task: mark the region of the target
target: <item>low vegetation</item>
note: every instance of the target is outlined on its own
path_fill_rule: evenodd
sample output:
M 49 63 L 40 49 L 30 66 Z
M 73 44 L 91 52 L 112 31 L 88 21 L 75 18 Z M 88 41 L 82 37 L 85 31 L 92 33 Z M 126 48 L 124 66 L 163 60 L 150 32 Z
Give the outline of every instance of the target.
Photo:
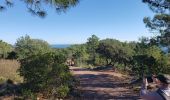
M 69 48 L 64 49 L 62 53 L 66 52 L 67 58 L 71 59 L 75 62 L 75 66 L 85 66 L 93 69 L 94 68 L 102 66 L 111 66 L 116 69 L 128 72 L 130 74 L 134 74 L 140 78 L 146 75 L 156 74 L 161 73 L 167 73 L 167 75 L 170 71 L 169 58 L 169 54 L 164 52 L 159 45 L 160 44 L 155 44 L 151 42 L 153 40 L 143 37 L 141 38 L 139 42 L 122 42 L 118 40 L 113 39 L 109 39 L 99 40 L 98 36 L 92 35 L 87 41 L 87 43 L 78 45 L 74 45 Z
M 0 63 L 0 83 L 6 81 L 8 79 L 10 79 L 14 81 L 15 82 L 19 83 L 23 81 L 22 77 L 20 76 L 18 70 L 20 67 L 20 63 L 16 60 L 2 60 L 1 58 Z
M 92 69 L 96 70 L 97 69 L 104 69 L 110 67 L 114 69 L 128 74 L 135 78 L 140 79 L 141 77 L 153 74 L 166 73 L 166 74 L 170 73 L 170 64 L 169 60 L 170 58 L 169 53 L 165 53 L 158 44 L 156 44 L 151 41 L 152 39 L 145 38 L 141 38 L 139 42 L 122 42 L 118 40 L 112 39 L 106 39 L 100 40 L 97 36 L 93 35 L 88 38 L 86 44 L 72 45 L 71 47 L 63 49 L 57 49 L 51 48 L 47 42 L 42 40 L 36 39 L 32 39 L 28 36 L 22 37 L 18 39 L 12 51 L 10 51 L 6 54 L 6 58 L 0 61 L 1 81 L 9 79 L 15 82 L 22 83 L 20 86 L 20 93 L 24 99 L 31 99 L 39 97 L 40 93 L 42 98 L 64 98 L 68 96 L 75 86 L 76 81 L 71 74 L 68 67 L 70 60 L 72 66 L 83 67 Z
M 8 53 L 12 51 L 13 48 L 11 47 L 13 46 L 1 40 L 0 41 L 0 58 L 7 58 L 8 57 Z
M 73 87 L 74 83 L 74 79 L 69 71 L 69 67 L 64 64 L 65 63 L 64 56 L 54 53 L 49 52 L 51 53 L 41 54 L 40 54 L 21 60 L 20 75 L 24 77 L 25 88 L 23 89 L 29 90 L 34 93 L 40 93 L 47 97 L 63 98 L 67 96 Z
M 68 96 L 73 89 L 75 82 L 75 80 L 69 70 L 69 67 L 65 64 L 66 60 L 66 56 L 60 52 L 57 51 L 52 49 L 47 42 L 42 40 L 36 39 L 32 39 L 28 36 L 26 36 L 18 39 L 15 45 L 15 47 L 13 51 L 7 53 L 6 57 L 1 59 L 0 62 L 0 69 L 1 73 L 0 74 L 1 82 L 5 82 L 0 85 L 1 87 L 0 88 L 5 88 L 0 91 L 0 95 L 10 95 L 12 94 L 19 95 L 20 98 L 27 99 L 35 99 L 41 95 L 41 98 L 64 98 Z M 9 55 L 15 57 L 9 58 Z

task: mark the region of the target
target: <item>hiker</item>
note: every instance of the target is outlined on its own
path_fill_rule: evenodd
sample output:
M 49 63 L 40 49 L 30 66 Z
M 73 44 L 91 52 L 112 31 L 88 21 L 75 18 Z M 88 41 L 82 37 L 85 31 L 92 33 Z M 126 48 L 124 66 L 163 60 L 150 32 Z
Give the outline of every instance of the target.
M 152 79 L 155 84 L 156 82 L 156 84 L 158 88 L 156 91 L 150 92 L 147 91 L 148 82 L 147 78 L 144 78 L 143 81 L 142 87 L 140 93 L 140 94 L 142 98 L 142 99 L 147 100 L 170 100 L 170 86 L 169 88 L 170 84 L 169 86 L 170 82 L 170 76 L 166 75 L 159 75 L 155 76 L 152 76 Z

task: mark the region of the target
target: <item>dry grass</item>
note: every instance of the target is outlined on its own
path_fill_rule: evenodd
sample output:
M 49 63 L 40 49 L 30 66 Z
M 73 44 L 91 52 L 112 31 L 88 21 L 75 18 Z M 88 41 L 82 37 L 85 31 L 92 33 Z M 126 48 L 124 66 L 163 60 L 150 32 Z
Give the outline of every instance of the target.
M 18 75 L 19 73 L 17 71 L 20 66 L 19 62 L 15 60 L 6 60 L 2 59 L 1 61 L 0 59 L 0 80 L 3 81 L 9 79 L 13 80 L 15 82 L 22 82 L 22 78 Z

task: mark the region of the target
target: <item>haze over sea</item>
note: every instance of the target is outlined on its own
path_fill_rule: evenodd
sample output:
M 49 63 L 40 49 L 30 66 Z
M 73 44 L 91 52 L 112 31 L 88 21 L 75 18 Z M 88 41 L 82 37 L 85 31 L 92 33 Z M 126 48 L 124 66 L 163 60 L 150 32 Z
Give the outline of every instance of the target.
M 66 48 L 71 46 L 73 44 L 54 44 L 50 45 L 52 48 Z

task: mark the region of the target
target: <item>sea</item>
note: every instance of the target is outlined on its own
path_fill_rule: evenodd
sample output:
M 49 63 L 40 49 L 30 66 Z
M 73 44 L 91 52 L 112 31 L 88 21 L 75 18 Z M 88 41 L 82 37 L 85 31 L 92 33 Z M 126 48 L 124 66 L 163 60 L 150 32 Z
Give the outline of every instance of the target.
M 71 44 L 54 44 L 50 46 L 53 48 L 67 48 L 71 46 Z

